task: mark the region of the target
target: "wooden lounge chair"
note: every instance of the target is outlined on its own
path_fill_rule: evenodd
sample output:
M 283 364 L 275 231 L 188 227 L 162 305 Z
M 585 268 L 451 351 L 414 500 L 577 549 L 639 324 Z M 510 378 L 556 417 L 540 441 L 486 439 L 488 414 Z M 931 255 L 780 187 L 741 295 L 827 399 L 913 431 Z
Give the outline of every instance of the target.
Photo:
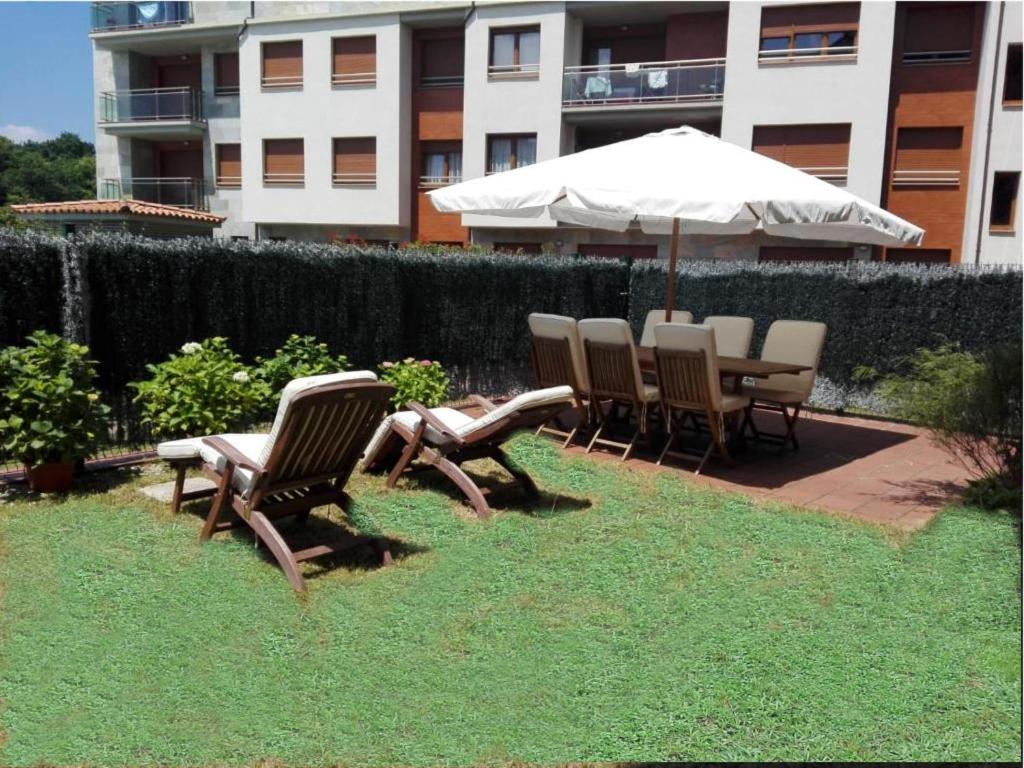
M 716 348 L 720 356 L 743 358 L 748 356 L 754 325 L 754 321 L 750 317 L 727 316 L 709 316 L 704 319 L 703 325 L 714 328 Z
M 809 366 L 809 370 L 796 374 L 776 374 L 743 389 L 743 393 L 751 398 L 744 420 L 744 429 L 749 429 L 756 439 L 766 439 L 779 442 L 783 449 L 790 444 L 796 449 L 800 449 L 795 432 L 798 418 L 804 403 L 811 395 L 828 327 L 821 322 L 777 320 L 769 328 L 762 350 L 761 359 L 766 361 L 792 363 Z M 786 431 L 781 434 L 767 433 L 759 430 L 754 423 L 753 412 L 755 407 L 778 412 L 783 416 Z
M 647 313 L 641 336 L 640 346 L 647 347 L 653 347 L 655 344 L 654 327 L 659 324 L 665 323 L 665 309 L 653 309 Z M 676 324 L 691 324 L 693 321 L 693 316 L 691 312 L 682 310 L 673 310 L 671 323 Z
M 675 427 L 677 415 L 700 414 L 706 418 L 711 437 L 708 448 L 700 458 L 695 474 L 699 474 L 714 449 L 724 461 L 733 462 L 725 440 L 725 420 L 733 421 L 749 404 L 749 398 L 735 394 L 722 394 L 714 330 L 708 326 L 692 325 L 660 324 L 655 327 L 656 342 L 655 355 L 661 401 L 668 437 L 657 463 L 662 464 L 667 455 L 679 458 L 694 458 L 688 454 L 669 451 L 679 435 Z
M 184 461 L 190 451 L 202 461 L 203 472 L 217 483 L 216 492 L 200 536 L 204 542 L 216 532 L 246 524 L 269 549 L 296 590 L 305 592 L 306 586 L 298 567 L 299 562 L 332 553 L 330 546 L 316 546 L 293 553 L 272 521 L 285 516 L 295 516 L 304 523 L 313 508 L 333 504 L 347 509 L 349 498 L 343 488 L 375 428 L 380 424 L 395 387 L 378 382 L 371 371 L 304 377 L 288 383 L 282 395 L 274 424 L 269 434 L 227 434 L 162 443 L 157 454 L 172 461 Z M 234 512 L 238 520 L 220 521 L 226 508 Z
M 578 414 L 577 424 L 569 430 L 559 429 L 551 425 L 558 419 L 558 415 L 538 428 L 538 434 L 544 432 L 564 438 L 563 448 L 572 443 L 581 428 L 590 425 L 589 383 L 587 378 L 585 361 L 575 319 L 557 315 L 533 313 L 527 317 L 531 334 L 531 359 L 537 388 L 546 388 L 566 385 L 572 388 Z
M 486 412 L 476 420 L 463 412 L 449 408 L 428 409 L 419 403 L 409 402 L 406 410 L 390 416 L 382 423 L 368 446 L 363 463 L 363 471 L 390 466 L 387 487 L 394 487 L 402 473 L 419 468 L 434 468 L 459 487 L 480 518 L 489 515 L 491 510 L 485 495 L 490 489 L 481 489 L 460 466 L 464 462 L 482 458 L 490 458 L 506 469 L 529 494 L 536 495 L 537 489 L 529 475 L 511 464 L 500 447 L 519 429 L 534 429 L 573 404 L 573 390 L 565 385 L 521 394 L 500 407 L 479 395 L 472 398 Z M 411 466 L 418 459 L 422 467 Z
M 579 321 L 578 327 L 583 344 L 594 410 L 598 423 L 598 427 L 587 447 L 588 454 L 597 445 L 624 449 L 623 462 L 630 457 L 639 438 L 648 434 L 649 406 L 658 401 L 658 386 L 645 383 L 642 378 L 632 334 L 625 320 L 614 318 L 596 318 Z M 602 436 L 619 406 L 625 406 L 627 419 L 631 413 L 636 417 L 637 427 L 629 442 L 616 441 Z M 601 401 L 611 401 L 610 413 L 606 415 L 601 406 Z

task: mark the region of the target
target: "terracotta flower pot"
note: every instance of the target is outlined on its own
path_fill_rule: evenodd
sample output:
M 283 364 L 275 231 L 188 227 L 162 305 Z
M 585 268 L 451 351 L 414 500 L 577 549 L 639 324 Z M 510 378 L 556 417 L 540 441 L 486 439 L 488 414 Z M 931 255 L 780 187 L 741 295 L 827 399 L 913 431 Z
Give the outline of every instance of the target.
M 35 492 L 47 493 L 64 492 L 70 489 L 73 481 L 74 469 L 74 464 L 61 462 L 59 463 L 46 463 L 27 468 L 27 472 L 29 488 Z

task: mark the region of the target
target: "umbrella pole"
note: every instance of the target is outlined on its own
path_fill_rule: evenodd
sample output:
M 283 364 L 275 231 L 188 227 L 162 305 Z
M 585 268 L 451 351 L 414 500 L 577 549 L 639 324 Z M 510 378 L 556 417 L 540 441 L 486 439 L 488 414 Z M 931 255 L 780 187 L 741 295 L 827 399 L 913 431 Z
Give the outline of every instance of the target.
M 670 247 L 666 303 L 665 318 L 665 322 L 671 322 L 675 298 L 676 268 L 678 257 L 680 229 L 679 218 L 673 219 Z

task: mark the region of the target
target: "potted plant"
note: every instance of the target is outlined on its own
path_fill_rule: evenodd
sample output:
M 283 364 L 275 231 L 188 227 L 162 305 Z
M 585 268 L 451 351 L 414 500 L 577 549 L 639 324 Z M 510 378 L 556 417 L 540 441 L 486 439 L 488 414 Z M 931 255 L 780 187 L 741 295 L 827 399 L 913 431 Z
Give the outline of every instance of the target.
M 16 457 L 25 464 L 30 488 L 39 492 L 65 492 L 71 485 L 76 460 L 87 458 L 100 443 L 109 410 L 101 401 L 94 385 L 96 375 L 95 362 L 88 358 L 88 348 L 43 331 L 35 331 L 28 339 L 28 347 L 7 347 L 0 352 L 0 442 L 5 452 Z

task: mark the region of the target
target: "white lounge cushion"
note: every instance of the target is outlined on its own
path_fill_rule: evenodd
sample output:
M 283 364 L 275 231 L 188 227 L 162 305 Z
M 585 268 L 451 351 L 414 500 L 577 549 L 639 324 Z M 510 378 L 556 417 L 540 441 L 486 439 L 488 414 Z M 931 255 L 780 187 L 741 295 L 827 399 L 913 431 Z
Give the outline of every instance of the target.
M 721 408 L 721 413 L 729 413 L 746 408 L 750 402 L 750 398 L 742 394 L 730 393 L 726 393 L 722 395 Z
M 167 460 L 200 459 L 209 464 L 218 472 L 223 472 L 227 462 L 224 456 L 211 446 L 203 442 L 203 438 L 188 438 L 180 440 L 166 441 L 157 446 L 158 457 Z M 215 436 L 224 440 L 247 458 L 258 464 L 262 463 L 259 458 L 269 439 L 269 435 L 264 433 L 236 434 L 229 433 Z M 236 468 L 232 482 L 235 489 L 245 496 L 251 491 L 254 475 L 253 471 L 245 468 Z
M 157 445 L 157 452 L 158 458 L 171 461 L 174 460 L 181 460 L 200 459 L 201 438 L 186 438 L 182 439 L 162 442 Z
M 824 323 L 808 321 L 776 320 L 770 326 L 762 349 L 761 360 L 809 366 L 810 370 L 795 374 L 776 374 L 756 383 L 755 388 L 760 388 L 800 393 L 805 400 L 812 392 L 822 350 L 827 332 L 827 327 Z
M 449 429 L 454 432 L 465 425 L 474 421 L 472 417 L 461 411 L 445 407 L 430 409 L 431 413 Z M 390 416 L 412 432 L 419 426 L 420 417 L 412 411 L 402 411 Z M 425 431 L 425 436 L 428 441 L 436 445 L 440 445 L 449 442 L 450 438 L 445 437 L 433 427 L 428 425 Z
M 665 322 L 665 309 L 655 309 L 649 311 L 646 316 L 644 325 L 641 336 L 640 346 L 649 347 L 655 346 L 655 342 L 654 327 L 658 324 Z M 673 310 L 671 323 L 690 324 L 693 322 L 693 316 L 691 312 L 682 310 Z
M 562 339 L 568 339 L 573 368 L 576 376 L 578 386 L 582 392 L 589 392 L 589 387 L 586 366 L 581 343 L 578 333 L 576 320 L 570 317 L 550 314 L 533 313 L 528 316 L 528 323 L 532 335 L 539 338 Z
M 573 402 L 572 388 L 566 386 L 558 386 L 524 393 L 519 395 L 495 409 L 474 420 L 455 429 L 456 434 L 461 437 L 465 437 L 513 413 L 527 411 L 531 409 L 562 403 L 569 405 Z

